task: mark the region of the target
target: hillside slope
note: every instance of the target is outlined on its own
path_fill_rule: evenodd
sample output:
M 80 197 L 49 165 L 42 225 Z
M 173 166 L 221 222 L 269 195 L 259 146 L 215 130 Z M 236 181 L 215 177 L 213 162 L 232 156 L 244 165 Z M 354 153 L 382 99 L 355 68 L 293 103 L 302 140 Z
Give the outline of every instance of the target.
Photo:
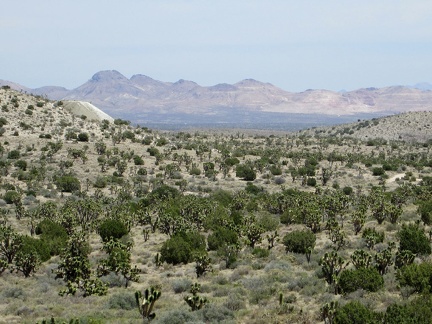
M 424 143 L 432 140 L 432 112 L 428 111 L 423 111 L 419 112 L 411 112 L 368 120 L 359 120 L 354 123 L 343 124 L 330 127 L 318 127 L 300 132 L 303 134 L 323 136 L 348 136 L 366 141 L 372 139 L 382 139 L 392 141 L 420 142 Z

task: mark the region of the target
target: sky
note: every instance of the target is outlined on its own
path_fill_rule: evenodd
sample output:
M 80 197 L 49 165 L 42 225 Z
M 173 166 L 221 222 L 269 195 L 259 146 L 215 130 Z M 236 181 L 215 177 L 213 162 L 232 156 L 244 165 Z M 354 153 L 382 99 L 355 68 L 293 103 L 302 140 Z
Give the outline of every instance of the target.
M 128 78 L 135 74 L 143 74 L 157 80 L 173 82 L 182 79 L 194 81 L 205 87 L 221 83 L 235 83 L 248 78 L 270 83 L 288 91 L 299 92 L 307 89 L 350 90 L 366 87 L 381 87 L 393 85 L 413 85 L 420 82 L 432 82 L 432 1 L 425 0 L 191 0 L 18 0 L 4 2 L 0 11 L 0 79 L 11 81 L 33 88 L 49 85 L 57 85 L 72 89 L 86 82 L 97 72 L 103 70 L 117 70 Z

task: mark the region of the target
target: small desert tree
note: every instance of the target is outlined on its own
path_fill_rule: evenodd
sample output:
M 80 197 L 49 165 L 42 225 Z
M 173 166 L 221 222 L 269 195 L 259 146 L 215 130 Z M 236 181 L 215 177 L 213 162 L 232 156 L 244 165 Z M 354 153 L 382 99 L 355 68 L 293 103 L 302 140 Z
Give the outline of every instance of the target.
M 286 251 L 289 252 L 300 253 L 305 254 L 309 262 L 311 253 L 315 246 L 316 238 L 315 234 L 311 231 L 303 231 L 297 230 L 289 233 L 285 235 L 283 239 L 283 243 L 286 247 Z

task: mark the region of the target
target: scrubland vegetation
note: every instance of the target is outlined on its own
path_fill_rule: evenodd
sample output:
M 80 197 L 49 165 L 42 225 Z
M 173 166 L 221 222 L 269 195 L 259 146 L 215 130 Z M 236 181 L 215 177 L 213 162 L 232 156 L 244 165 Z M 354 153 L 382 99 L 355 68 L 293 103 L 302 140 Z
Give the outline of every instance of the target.
M 416 142 L 381 137 L 355 138 L 356 127 L 351 126 L 347 132 L 315 130 L 293 133 L 268 134 L 238 131 L 156 132 L 117 118 L 114 123 L 87 120 L 86 116 L 76 116 L 64 110 L 61 103 L 16 92 L 6 88 L 0 89 L 0 323 L 141 323 L 326 323 L 430 323 L 432 316 L 432 261 L 431 257 L 432 217 L 432 142 L 428 137 Z M 375 122 L 358 121 L 365 129 Z M 425 113 L 423 120 L 432 116 Z M 414 129 L 420 127 L 411 121 Z

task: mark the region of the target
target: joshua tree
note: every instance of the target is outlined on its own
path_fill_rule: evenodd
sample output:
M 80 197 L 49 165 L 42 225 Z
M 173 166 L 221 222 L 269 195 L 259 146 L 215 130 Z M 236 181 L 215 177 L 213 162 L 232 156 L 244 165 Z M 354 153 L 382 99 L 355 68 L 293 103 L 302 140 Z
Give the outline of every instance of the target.
M 149 322 L 154 319 L 156 315 L 153 311 L 154 305 L 156 301 L 160 298 L 161 292 L 154 287 L 149 288 L 144 291 L 144 296 L 140 291 L 136 291 L 135 294 L 136 303 L 144 323 Z
M 192 295 L 193 296 L 186 296 L 184 299 L 191 308 L 191 311 L 195 311 L 200 309 L 204 307 L 208 302 L 207 298 L 199 296 L 198 293 L 201 289 L 201 285 L 197 283 L 195 283 L 191 285 L 190 293 L 191 291 Z

